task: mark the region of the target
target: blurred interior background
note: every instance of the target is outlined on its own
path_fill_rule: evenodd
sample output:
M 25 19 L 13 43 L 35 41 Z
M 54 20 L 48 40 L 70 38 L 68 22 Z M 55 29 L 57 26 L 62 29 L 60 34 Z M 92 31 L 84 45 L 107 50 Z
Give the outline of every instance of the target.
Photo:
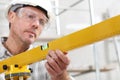
M 53 5 L 53 10 L 55 14 L 55 18 L 51 25 L 46 29 L 43 32 L 39 38 L 33 45 L 36 46 L 46 43 L 50 41 L 61 37 L 71 33 L 82 29 L 90 26 L 91 25 L 98 23 L 114 16 L 115 16 L 119 15 L 120 11 L 120 0 L 51 0 L 51 2 Z M 69 53 L 68 55 L 71 61 L 70 66 L 69 64 L 68 72 L 77 80 L 120 80 L 120 58 L 119 60 L 120 54 L 120 50 L 119 43 L 120 45 L 120 40 L 119 36 L 115 36 L 115 37 L 110 38 L 99 42 L 72 50 L 67 53 Z M 6 6 L 11 0 L 0 0 L 0 37 L 4 36 L 8 36 L 9 30 L 8 23 L 6 19 L 5 10 Z M 95 49 L 94 47 L 95 44 Z

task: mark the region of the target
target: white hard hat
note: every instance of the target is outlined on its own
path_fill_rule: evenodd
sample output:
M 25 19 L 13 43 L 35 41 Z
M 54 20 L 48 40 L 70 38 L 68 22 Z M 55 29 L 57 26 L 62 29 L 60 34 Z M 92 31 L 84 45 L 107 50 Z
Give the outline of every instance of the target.
M 45 10 L 46 12 L 47 10 L 47 15 L 49 18 L 49 20 L 50 22 L 52 17 L 53 19 L 53 15 L 52 6 L 50 0 L 13 0 L 12 2 L 8 4 L 7 10 L 6 13 L 7 11 L 7 15 L 9 11 L 12 6 L 17 4 L 21 4 L 33 6 L 38 6 Z

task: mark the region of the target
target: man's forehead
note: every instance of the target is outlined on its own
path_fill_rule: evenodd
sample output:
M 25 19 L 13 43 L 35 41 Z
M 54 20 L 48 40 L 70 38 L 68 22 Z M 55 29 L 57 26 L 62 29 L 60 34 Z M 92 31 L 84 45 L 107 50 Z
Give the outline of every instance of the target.
M 47 18 L 45 14 L 40 10 L 36 8 L 32 7 L 25 7 L 21 8 L 22 12 L 31 13 L 41 17 L 42 16 L 45 18 Z
M 26 11 L 30 11 L 33 12 L 37 14 L 42 14 L 40 13 L 45 14 L 41 11 L 43 10 L 37 9 L 38 8 L 27 6 L 29 7 L 24 7 L 22 8 Z

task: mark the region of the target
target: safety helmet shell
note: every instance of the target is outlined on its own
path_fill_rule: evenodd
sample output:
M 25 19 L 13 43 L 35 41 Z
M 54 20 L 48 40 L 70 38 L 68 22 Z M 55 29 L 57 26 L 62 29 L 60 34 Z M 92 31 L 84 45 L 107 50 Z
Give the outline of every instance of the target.
M 8 15 L 9 10 L 13 5 L 18 4 L 22 4 L 34 6 L 38 6 L 42 8 L 46 11 L 47 11 L 47 16 L 49 17 L 49 21 L 50 23 L 53 17 L 54 17 L 52 7 L 50 0 L 14 0 L 12 1 L 8 4 L 6 14 Z

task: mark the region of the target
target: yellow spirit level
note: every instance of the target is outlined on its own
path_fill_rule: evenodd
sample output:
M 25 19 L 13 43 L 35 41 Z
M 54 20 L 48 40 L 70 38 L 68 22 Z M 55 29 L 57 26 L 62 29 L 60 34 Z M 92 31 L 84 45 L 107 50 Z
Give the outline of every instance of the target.
M 51 50 L 59 49 L 63 51 L 66 51 L 71 50 L 75 48 L 81 47 L 95 42 L 108 38 L 113 36 L 118 35 L 120 34 L 120 16 L 116 16 L 116 17 L 111 18 L 102 22 L 91 26 L 87 28 L 73 33 L 68 35 L 52 41 L 48 43 L 49 44 L 43 46 L 39 46 L 31 50 L 21 53 L 17 55 L 4 60 L 0 62 L 0 73 L 4 72 L 5 71 L 3 67 L 3 65 L 7 65 L 8 66 L 16 64 L 20 66 L 23 66 L 29 64 L 45 59 L 48 51 L 49 50 L 53 49 Z M 26 59 L 22 61 L 21 60 L 21 59 Z

